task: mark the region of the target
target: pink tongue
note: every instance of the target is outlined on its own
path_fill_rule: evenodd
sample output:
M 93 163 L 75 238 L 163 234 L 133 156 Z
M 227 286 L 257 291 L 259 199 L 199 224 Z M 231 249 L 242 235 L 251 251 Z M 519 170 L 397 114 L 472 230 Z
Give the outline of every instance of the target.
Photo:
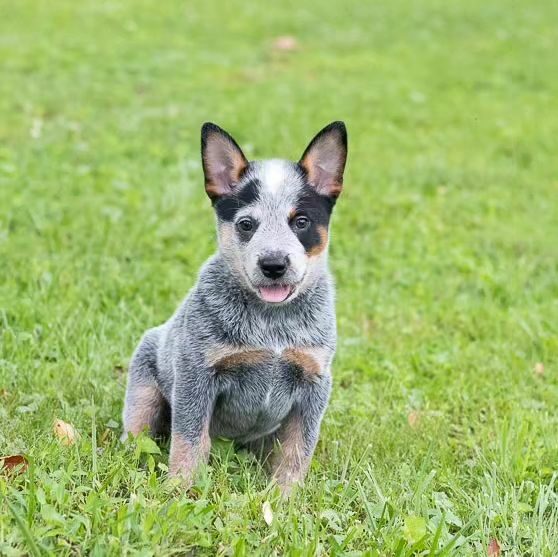
M 259 288 L 259 292 L 262 299 L 267 302 L 275 302 L 275 303 L 284 301 L 288 297 L 290 293 L 290 286 L 266 286 Z

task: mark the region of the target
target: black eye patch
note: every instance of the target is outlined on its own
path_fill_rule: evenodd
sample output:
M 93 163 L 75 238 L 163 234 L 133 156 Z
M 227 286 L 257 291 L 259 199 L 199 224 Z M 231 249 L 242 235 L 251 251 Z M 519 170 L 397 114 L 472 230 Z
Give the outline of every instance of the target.
M 241 241 L 245 243 L 249 241 L 253 237 L 260 223 L 250 217 L 242 217 L 236 224 L 237 233 Z
M 308 186 L 304 186 L 301 196 L 300 196 L 296 206 L 296 212 L 298 213 L 307 215 L 314 223 L 325 226 L 328 226 L 331 214 L 335 203 L 335 199 L 321 195 Z
M 309 186 L 305 185 L 300 196 L 295 209 L 295 214 L 307 216 L 310 222 L 305 229 L 300 230 L 294 225 L 294 218 L 291 227 L 308 254 L 313 255 L 320 253 L 325 247 L 327 240 L 327 230 L 330 218 L 335 202 L 334 198 L 321 195 Z
M 230 222 L 234 221 L 236 215 L 240 209 L 253 203 L 258 200 L 261 186 L 259 180 L 253 179 L 248 182 L 236 193 L 220 196 L 214 201 L 213 205 L 219 219 L 223 221 Z

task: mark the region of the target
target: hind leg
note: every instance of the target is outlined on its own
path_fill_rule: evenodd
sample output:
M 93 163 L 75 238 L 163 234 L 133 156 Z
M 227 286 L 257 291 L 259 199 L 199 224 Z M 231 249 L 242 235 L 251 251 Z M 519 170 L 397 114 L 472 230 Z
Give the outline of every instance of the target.
M 124 429 L 122 440 L 126 439 L 129 433 L 136 436 L 147 428 L 153 436 L 161 436 L 168 434 L 170 425 L 170 406 L 161 393 L 156 380 L 157 375 L 156 358 L 158 335 L 158 329 L 152 329 L 145 334 L 136 351 L 130 364 L 123 416 Z

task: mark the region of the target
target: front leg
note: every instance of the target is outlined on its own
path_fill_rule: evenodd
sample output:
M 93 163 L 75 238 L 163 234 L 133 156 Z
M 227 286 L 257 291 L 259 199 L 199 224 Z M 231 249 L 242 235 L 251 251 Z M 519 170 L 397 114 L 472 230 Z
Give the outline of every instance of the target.
M 171 427 L 171 441 L 169 461 L 169 473 L 171 477 L 181 478 L 187 486 L 191 485 L 196 471 L 200 465 L 207 462 L 211 444 L 209 429 L 215 398 L 215 387 L 211 371 L 205 368 L 180 367 L 175 380 L 173 392 Z
M 277 433 L 278 446 L 272 458 L 271 465 L 274 478 L 284 495 L 288 495 L 293 485 L 302 482 L 305 476 L 318 440 L 321 421 L 328 403 L 331 386 L 331 377 L 328 373 L 321 376 L 305 387 L 306 391 L 300 401 L 296 403 Z

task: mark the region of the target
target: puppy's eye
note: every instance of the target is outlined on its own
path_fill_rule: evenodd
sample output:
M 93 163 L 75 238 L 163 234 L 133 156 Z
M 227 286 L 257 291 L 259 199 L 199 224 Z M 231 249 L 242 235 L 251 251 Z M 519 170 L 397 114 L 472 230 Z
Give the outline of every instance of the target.
M 248 232 L 253 230 L 254 225 L 252 220 L 248 218 L 244 218 L 240 220 L 239 220 L 237 224 L 238 229 L 244 232 Z
M 297 230 L 304 230 L 308 228 L 310 224 L 310 223 L 309 219 L 305 216 L 297 216 L 294 221 L 294 224 Z

